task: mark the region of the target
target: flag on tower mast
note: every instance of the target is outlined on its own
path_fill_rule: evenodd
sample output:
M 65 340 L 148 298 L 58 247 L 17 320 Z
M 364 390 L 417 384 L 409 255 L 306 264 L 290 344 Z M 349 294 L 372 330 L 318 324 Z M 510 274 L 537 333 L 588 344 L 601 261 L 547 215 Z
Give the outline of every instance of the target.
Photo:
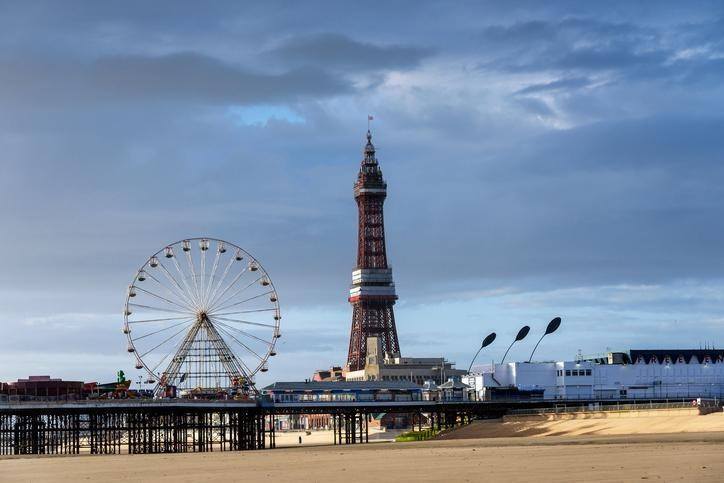
M 374 118 L 372 115 L 368 115 L 368 132 L 370 128 L 370 122 L 375 119 Z

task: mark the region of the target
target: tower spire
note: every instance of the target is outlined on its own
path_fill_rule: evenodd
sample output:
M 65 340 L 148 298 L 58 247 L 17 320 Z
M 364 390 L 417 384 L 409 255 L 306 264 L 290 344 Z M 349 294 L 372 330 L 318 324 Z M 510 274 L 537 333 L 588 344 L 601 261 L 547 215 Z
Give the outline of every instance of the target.
M 383 353 L 400 354 L 399 346 L 394 317 L 393 306 L 397 298 L 391 270 L 388 266 L 387 261 L 384 227 L 383 206 L 387 192 L 387 186 L 377 160 L 370 130 L 368 129 L 367 138 L 359 173 L 354 188 L 354 196 L 358 206 L 359 221 L 357 266 L 353 272 L 349 301 L 353 307 L 353 316 L 347 365 L 352 371 L 364 368 L 367 354 L 367 336 L 377 336 L 381 342 Z

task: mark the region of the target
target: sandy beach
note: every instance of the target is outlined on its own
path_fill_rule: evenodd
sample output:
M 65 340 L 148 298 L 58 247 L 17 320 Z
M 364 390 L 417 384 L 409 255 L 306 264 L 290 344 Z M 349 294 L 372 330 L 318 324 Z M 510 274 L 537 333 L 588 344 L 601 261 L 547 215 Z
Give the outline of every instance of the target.
M 698 409 L 673 409 L 669 410 L 656 410 L 588 412 L 553 415 L 523 416 L 506 416 L 500 420 L 490 420 L 476 421 L 471 424 L 441 437 L 443 439 L 463 439 L 517 437 L 583 436 L 666 434 L 715 432 L 724 432 L 724 413 L 715 413 L 700 417 Z
M 84 481 L 125 482 L 273 481 L 282 482 L 311 481 L 328 482 L 351 478 L 356 482 L 407 481 L 533 481 L 628 481 L 645 479 L 664 481 L 720 481 L 724 470 L 724 433 L 694 434 L 685 435 L 604 437 L 499 438 L 486 440 L 461 440 L 412 443 L 380 443 L 361 446 L 293 448 L 235 453 L 157 455 L 53 457 L 7 459 L 0 461 L 0 482 Z
M 0 461 L 0 482 L 87 481 L 120 482 L 159 481 L 163 482 L 234 481 L 327 482 L 350 478 L 356 482 L 409 481 L 435 482 L 440 481 L 608 481 L 656 480 L 661 481 L 720 481 L 724 470 L 724 431 L 717 430 L 724 416 L 720 414 L 706 416 L 662 414 L 646 417 L 616 417 L 559 421 L 478 422 L 459 431 L 456 439 L 409 443 L 382 443 L 348 446 L 308 446 L 233 453 L 52 457 L 12 457 Z M 622 434 L 606 432 L 617 419 L 621 430 L 638 431 L 646 427 L 659 434 Z M 696 429 L 707 427 L 714 430 L 703 432 L 686 431 L 687 426 Z M 672 421 L 673 426 L 662 427 L 664 419 Z M 533 435 L 519 431 L 522 423 Z M 559 424 L 555 431 L 540 430 Z M 494 431 L 499 437 L 483 434 Z M 599 425 L 598 431 L 591 424 Z

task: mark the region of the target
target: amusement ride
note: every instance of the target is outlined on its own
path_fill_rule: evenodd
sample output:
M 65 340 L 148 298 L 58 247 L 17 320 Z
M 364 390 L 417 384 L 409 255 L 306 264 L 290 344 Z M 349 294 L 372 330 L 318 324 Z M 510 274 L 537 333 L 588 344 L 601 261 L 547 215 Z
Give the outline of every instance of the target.
M 253 379 L 257 373 L 268 371 L 268 359 L 276 355 L 275 346 L 281 336 L 280 325 L 281 316 L 277 292 L 269 275 L 258 260 L 239 246 L 215 238 L 189 238 L 168 245 L 149 257 L 137 271 L 126 292 L 123 331 L 127 338 L 127 351 L 135 358 L 135 368 L 147 372 L 146 383 L 155 385 L 154 394 L 159 395 L 220 395 L 245 396 L 257 394 Z

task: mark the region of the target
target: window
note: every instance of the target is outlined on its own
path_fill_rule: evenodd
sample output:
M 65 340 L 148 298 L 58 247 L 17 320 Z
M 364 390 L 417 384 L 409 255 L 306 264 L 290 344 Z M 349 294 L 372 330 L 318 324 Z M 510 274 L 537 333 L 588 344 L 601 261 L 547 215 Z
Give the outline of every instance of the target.
M 566 370 L 565 373 L 566 376 L 571 376 L 571 372 L 570 370 Z
M 592 370 L 590 369 L 586 369 L 585 374 L 587 376 L 591 376 L 592 374 Z
M 579 375 L 579 371 L 577 370 L 573 370 L 572 373 L 573 376 L 577 376 Z

